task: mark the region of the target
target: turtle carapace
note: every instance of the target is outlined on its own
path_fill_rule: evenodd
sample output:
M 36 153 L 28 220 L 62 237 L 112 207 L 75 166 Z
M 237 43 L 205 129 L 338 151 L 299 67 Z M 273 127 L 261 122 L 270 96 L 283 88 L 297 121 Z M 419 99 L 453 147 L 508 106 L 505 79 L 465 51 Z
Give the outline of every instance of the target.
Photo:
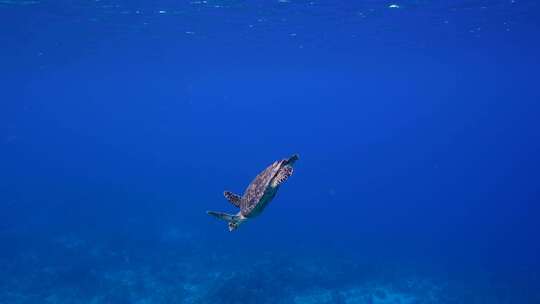
M 293 165 L 300 157 L 296 154 L 288 158 L 276 161 L 256 176 L 254 180 L 249 185 L 242 196 L 226 191 L 224 193 L 225 198 L 231 202 L 235 206 L 241 210 L 234 215 L 221 212 L 207 211 L 208 214 L 228 222 L 229 231 L 235 230 L 242 223 L 261 214 L 265 208 L 275 196 L 279 188 L 293 173 Z

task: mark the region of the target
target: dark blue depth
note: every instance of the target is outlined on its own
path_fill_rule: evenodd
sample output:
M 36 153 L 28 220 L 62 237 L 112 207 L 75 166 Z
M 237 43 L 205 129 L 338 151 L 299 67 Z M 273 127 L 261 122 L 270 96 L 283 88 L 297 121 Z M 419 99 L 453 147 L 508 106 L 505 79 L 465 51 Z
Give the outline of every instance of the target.
M 0 304 L 37 303 L 293 303 L 297 304 L 540 303 L 540 221 L 540 89 L 540 2 L 531 0 L 363 1 L 298 0 L 246 1 L 0 0 Z M 223 196 L 224 189 L 241 194 L 254 176 L 275 160 L 299 153 L 295 170 L 263 214 L 229 234 L 226 224 L 205 214 L 206 210 L 237 212 Z

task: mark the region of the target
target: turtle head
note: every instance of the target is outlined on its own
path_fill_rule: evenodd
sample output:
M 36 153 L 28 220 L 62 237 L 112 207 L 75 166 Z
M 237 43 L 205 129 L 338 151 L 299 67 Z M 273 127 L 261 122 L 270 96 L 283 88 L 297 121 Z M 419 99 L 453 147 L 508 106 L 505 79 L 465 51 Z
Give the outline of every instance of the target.
M 245 217 L 240 213 L 235 216 L 229 221 L 228 222 L 228 227 L 230 232 L 231 232 L 237 229 L 243 222 L 247 220 L 247 218 Z
M 231 232 L 238 228 L 239 226 L 239 224 L 235 222 L 229 222 L 228 225 L 229 231 Z

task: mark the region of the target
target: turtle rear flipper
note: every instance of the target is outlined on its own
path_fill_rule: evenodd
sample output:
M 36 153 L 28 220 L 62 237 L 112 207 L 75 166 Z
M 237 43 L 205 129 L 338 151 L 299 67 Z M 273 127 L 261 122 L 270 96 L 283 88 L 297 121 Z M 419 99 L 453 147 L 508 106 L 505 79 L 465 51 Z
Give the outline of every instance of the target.
M 293 171 L 293 167 L 288 165 L 281 169 L 281 170 L 274 179 L 271 186 L 276 187 L 280 185 L 284 182 L 292 175 Z
M 235 206 L 239 208 L 240 208 L 240 206 L 241 196 L 240 196 L 229 191 L 225 191 L 224 194 L 225 198 Z

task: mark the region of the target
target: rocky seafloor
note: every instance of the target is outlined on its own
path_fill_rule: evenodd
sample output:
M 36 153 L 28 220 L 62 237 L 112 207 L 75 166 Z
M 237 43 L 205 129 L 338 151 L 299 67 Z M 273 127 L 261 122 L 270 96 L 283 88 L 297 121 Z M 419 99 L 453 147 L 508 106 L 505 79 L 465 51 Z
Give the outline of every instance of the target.
M 90 241 L 72 235 L 57 237 L 51 240 L 34 241 L 31 247 L 28 242 L 11 240 L 11 246 L 2 253 L 0 263 L 0 304 L 45 303 L 57 304 L 78 303 L 152 304 L 157 303 L 202 303 L 225 304 L 231 303 L 354 304 L 490 303 L 540 303 L 540 297 L 532 291 L 510 293 L 506 287 L 486 284 L 474 284 L 474 278 L 466 282 L 413 267 L 405 267 L 368 263 L 317 254 L 288 254 L 265 252 L 256 257 L 239 257 L 197 246 L 188 246 L 194 241 L 188 236 L 175 236 L 179 242 L 132 242 L 127 244 L 115 241 L 105 242 Z

